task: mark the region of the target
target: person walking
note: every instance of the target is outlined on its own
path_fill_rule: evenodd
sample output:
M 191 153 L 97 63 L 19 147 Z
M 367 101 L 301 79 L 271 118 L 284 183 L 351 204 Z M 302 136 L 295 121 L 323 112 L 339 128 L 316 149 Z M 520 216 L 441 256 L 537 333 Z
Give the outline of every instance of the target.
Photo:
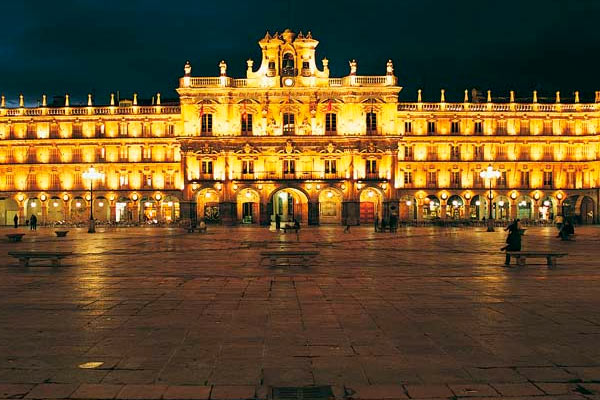
M 278 214 L 277 213 L 275 217 L 276 231 L 279 232 L 281 225 L 281 216 Z
M 505 265 L 507 266 L 510 265 L 510 255 L 507 253 L 510 251 L 521 251 L 521 230 L 519 229 L 520 223 L 520 219 L 516 219 L 504 230 L 509 232 L 506 241 L 507 245 L 500 250 L 506 251 Z
M 343 232 L 346 233 L 350 233 L 350 224 L 347 220 L 345 228 Z
M 575 233 L 573 225 L 569 219 L 566 219 L 564 223 L 563 223 L 558 235 L 563 241 L 569 240 L 569 236 L 574 234 Z
M 36 230 L 37 228 L 37 217 L 34 215 L 32 215 L 30 219 L 30 230 Z
M 377 216 L 375 216 L 374 223 L 374 231 L 377 232 L 378 232 L 379 228 L 379 217 Z
M 299 240 L 300 222 L 296 219 L 294 219 L 294 228 L 296 235 L 297 241 L 299 241 Z
M 19 219 L 17 214 L 16 213 L 13 219 L 14 223 L 14 228 L 18 228 L 18 223 Z

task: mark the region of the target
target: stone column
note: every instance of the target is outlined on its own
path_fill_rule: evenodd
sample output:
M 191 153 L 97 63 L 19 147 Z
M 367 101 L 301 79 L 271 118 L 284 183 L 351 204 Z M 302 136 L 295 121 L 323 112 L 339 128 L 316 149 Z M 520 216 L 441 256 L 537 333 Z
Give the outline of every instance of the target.
M 110 214 L 109 219 L 111 222 L 116 222 L 116 201 L 114 201 L 109 203 L 110 210 Z
M 43 224 L 45 224 L 48 218 L 47 219 L 48 209 L 48 200 L 47 200 L 43 202 L 40 201 L 41 205 L 41 219 L 40 223 Z
M 443 219 L 447 219 L 447 200 L 440 200 L 440 218 Z
M 517 218 L 517 205 L 516 201 L 511 199 L 509 202 L 510 208 L 510 220 L 513 220 Z
M 219 211 L 221 219 L 222 224 L 231 226 L 237 224 L 237 203 L 229 201 L 224 201 L 219 203 Z
M 360 202 L 356 201 L 344 201 L 342 204 L 342 223 L 345 225 L 360 225 Z
M 259 206 L 259 224 L 263 226 L 267 226 L 270 225 L 271 220 L 270 220 L 272 212 L 272 203 L 260 203 Z

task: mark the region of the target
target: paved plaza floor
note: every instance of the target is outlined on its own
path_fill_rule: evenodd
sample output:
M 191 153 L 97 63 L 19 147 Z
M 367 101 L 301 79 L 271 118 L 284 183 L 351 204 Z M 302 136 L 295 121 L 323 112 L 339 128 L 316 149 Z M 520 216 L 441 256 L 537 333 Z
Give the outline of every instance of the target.
M 503 268 L 504 232 L 486 233 L 484 228 L 402 228 L 395 234 L 373 232 L 371 228 L 354 227 L 347 234 L 338 226 L 301 229 L 298 240 L 294 233 L 278 234 L 259 227 L 210 227 L 205 235 L 166 228 L 124 228 L 89 234 L 83 229 L 71 229 L 67 237 L 58 239 L 50 228 L 27 233 L 22 243 L 8 243 L 3 235 L 15 229 L 0 230 L 0 398 L 147 399 L 270 399 L 272 387 L 329 385 L 335 398 L 373 399 L 480 398 L 582 399 L 600 398 L 600 227 L 578 227 L 576 241 L 561 242 L 553 228 L 531 227 L 523 238 L 524 249 L 550 249 L 570 253 L 551 271 L 542 259 L 532 260 L 532 266 Z M 306 268 L 292 265 L 273 268 L 260 264 L 260 251 L 279 248 L 319 250 L 316 263 Z M 60 268 L 33 265 L 25 269 L 7 255 L 9 250 L 34 250 L 74 251 Z

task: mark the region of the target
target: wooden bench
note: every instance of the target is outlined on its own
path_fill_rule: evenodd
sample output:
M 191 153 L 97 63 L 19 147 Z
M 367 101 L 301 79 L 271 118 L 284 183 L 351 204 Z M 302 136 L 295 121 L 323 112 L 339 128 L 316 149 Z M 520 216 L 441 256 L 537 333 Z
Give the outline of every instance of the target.
M 264 251 L 260 253 L 261 257 L 261 266 L 265 259 L 270 259 L 270 267 L 277 267 L 277 260 L 281 258 L 288 259 L 300 259 L 302 267 L 308 267 L 308 263 L 321 253 L 318 251 L 302 251 L 298 250 L 294 251 L 281 250 L 277 251 Z
M 511 257 L 515 257 L 518 265 L 523 266 L 526 264 L 526 258 L 547 258 L 547 266 L 551 269 L 556 267 L 556 259 L 562 257 L 567 256 L 569 253 L 550 252 L 538 251 L 509 251 L 505 253 Z
M 285 232 L 283 233 L 287 233 L 287 231 L 293 231 L 291 230 L 298 232 L 299 228 L 294 227 L 296 226 L 290 225 L 285 225 L 287 226 L 282 226 L 281 229 Z
M 60 266 L 60 260 L 73 254 L 72 252 L 45 251 L 12 251 L 7 254 L 13 257 L 19 259 L 20 264 L 25 267 L 29 267 L 29 259 L 52 259 L 52 266 L 56 267 Z
M 12 242 L 20 242 L 25 234 L 23 233 L 14 233 L 12 234 L 6 234 L 7 238 Z
M 60 230 L 62 231 L 56 230 L 58 231 L 55 231 L 56 236 L 59 237 L 66 237 L 66 235 L 67 235 L 69 231 L 68 230 L 64 231 Z

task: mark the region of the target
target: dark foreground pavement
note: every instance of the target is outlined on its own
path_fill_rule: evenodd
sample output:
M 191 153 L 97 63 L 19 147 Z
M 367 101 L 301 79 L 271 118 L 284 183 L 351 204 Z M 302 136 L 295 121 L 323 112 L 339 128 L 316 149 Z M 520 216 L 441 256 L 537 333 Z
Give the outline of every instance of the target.
M 500 250 L 505 232 L 487 233 L 480 229 L 450 229 L 422 228 L 400 229 L 396 235 L 357 228 L 344 235 L 342 227 L 304 228 L 297 242 L 295 234 L 278 235 L 261 228 L 209 228 L 209 234 L 187 234 L 180 230 L 132 228 L 91 234 L 73 228 L 66 238 L 56 238 L 50 229 L 27 234 L 21 244 L 4 242 L 5 228 L 0 233 L 0 398 L 143 399 L 264 399 L 272 396 L 272 387 L 320 385 L 330 386 L 335 398 L 376 399 L 475 398 L 592 399 L 600 396 L 600 227 L 579 228 L 576 242 L 558 242 L 553 228 L 530 228 L 524 238 L 524 248 L 566 250 L 570 256 L 560 260 L 557 270 L 547 270 L 544 259 L 522 268 L 504 268 Z M 318 263 L 309 267 L 287 266 L 274 269 L 259 265 L 261 249 L 282 247 L 320 250 Z M 23 268 L 5 255 L 12 249 L 61 249 L 77 253 L 59 268 L 36 266 Z

